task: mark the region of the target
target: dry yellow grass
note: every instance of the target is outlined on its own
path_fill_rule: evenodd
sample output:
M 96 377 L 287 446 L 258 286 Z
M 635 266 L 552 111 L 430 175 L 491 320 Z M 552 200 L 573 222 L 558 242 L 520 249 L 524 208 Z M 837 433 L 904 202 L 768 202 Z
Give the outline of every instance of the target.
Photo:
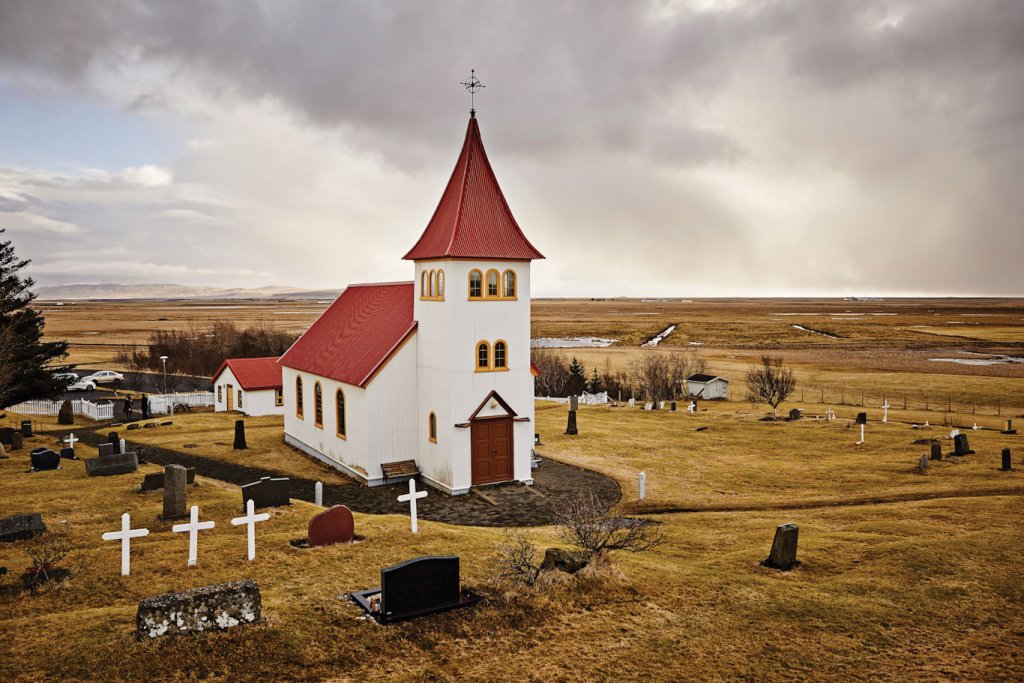
M 244 532 L 227 524 L 239 511 L 238 488 L 202 479 L 189 497 L 218 528 L 201 534 L 198 568 L 186 569 L 187 540 L 156 520 L 161 495 L 135 493 L 141 474 L 89 479 L 75 461 L 56 472 L 28 474 L 26 450 L 0 463 L 0 498 L 4 514 L 38 509 L 52 527 L 68 519 L 82 561 L 80 575 L 35 597 L 0 590 L 0 680 L 226 679 L 241 680 L 553 680 L 794 680 L 1008 680 L 1024 676 L 1024 662 L 1010 642 L 1024 631 L 1020 608 L 1024 590 L 1015 577 L 1024 542 L 1019 530 L 1021 495 L 960 498 L 845 507 L 658 515 L 669 542 L 651 554 L 617 556 L 611 569 L 509 603 L 497 593 L 480 608 L 383 628 L 362 620 L 341 594 L 377 584 L 380 567 L 420 554 L 459 553 L 466 584 L 487 590 L 488 559 L 502 531 L 425 522 L 414 538 L 405 517 L 355 515 L 363 544 L 302 551 L 289 547 L 288 540 L 302 536 L 315 507 L 298 501 L 259 527 L 257 561 L 246 563 Z M 585 407 L 578 438 L 560 437 L 565 407 L 540 405 L 537 415 L 547 454 L 617 475 L 627 495 L 624 508 L 635 507 L 635 470 L 647 468 L 653 501 L 768 504 L 915 490 L 980 492 L 1021 482 L 1021 474 L 993 474 L 980 465 L 948 465 L 923 478 L 907 471 L 918 448 L 902 446 L 911 430 L 896 426 L 867 450 L 827 446 L 852 436 L 834 424 L 768 425 L 717 411 L 695 417 Z M 132 638 L 137 600 L 160 592 L 252 577 L 261 585 L 267 624 L 222 634 L 139 643 Z M 776 524 L 799 523 L 802 567 L 788 574 L 761 568 Z M 127 511 L 153 534 L 133 543 L 132 577 L 119 578 L 119 544 L 98 540 Z M 207 414 L 182 417 L 172 439 L 228 438 L 232 416 Z M 273 463 L 289 450 L 272 444 L 271 424 L 250 430 L 254 456 Z M 16 543 L 0 545 L 0 564 L 18 571 L 25 563 Z M 553 528 L 530 532 L 540 546 L 558 543 Z M 972 447 L 988 450 L 990 438 L 972 433 Z M 697 421 L 712 425 L 707 434 L 690 431 Z M 28 445 L 50 442 L 51 437 L 35 437 Z

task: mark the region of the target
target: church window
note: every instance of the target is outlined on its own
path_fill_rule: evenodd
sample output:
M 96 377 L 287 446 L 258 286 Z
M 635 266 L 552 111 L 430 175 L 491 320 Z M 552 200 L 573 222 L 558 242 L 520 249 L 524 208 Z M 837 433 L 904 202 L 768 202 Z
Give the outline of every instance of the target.
M 516 273 L 512 270 L 506 270 L 503 274 L 503 298 L 516 298 L 517 294 L 516 289 Z
M 420 295 L 421 299 L 428 298 L 428 287 L 427 282 L 428 272 L 425 270 L 421 272 Z
M 497 341 L 494 345 L 494 369 L 507 369 L 507 346 L 505 341 Z
M 274 390 L 274 394 L 275 406 L 282 407 L 284 403 L 283 394 L 283 389 L 278 388 Z
M 474 299 L 482 298 L 482 274 L 480 270 L 475 269 L 470 271 L 469 276 L 469 298 Z
M 222 385 L 218 385 L 217 388 L 217 402 L 220 403 L 222 402 Z
M 443 269 L 437 271 L 437 285 L 436 296 L 440 299 L 444 300 L 444 281 L 445 277 Z
M 477 346 L 477 356 L 476 365 L 477 371 L 485 371 L 490 369 L 490 345 L 485 341 L 480 341 Z
M 243 392 L 240 388 L 237 394 L 237 406 L 240 410 L 243 406 Z
M 314 423 L 316 427 L 321 428 L 323 427 L 323 411 L 322 388 L 320 383 L 316 381 L 314 389 Z
M 487 298 L 495 298 L 499 297 L 499 278 L 497 270 L 489 270 L 487 273 Z
M 346 418 L 345 409 L 345 396 L 343 390 L 339 388 L 336 393 L 336 407 L 337 429 L 337 435 L 343 439 L 347 438 Z
M 437 443 L 437 418 L 435 412 L 430 412 L 428 420 L 428 427 L 429 441 L 433 443 Z
M 304 417 L 303 386 L 301 376 L 296 376 L 296 416 L 301 419 Z
M 432 269 L 429 274 L 429 294 L 430 298 L 436 298 L 436 272 Z

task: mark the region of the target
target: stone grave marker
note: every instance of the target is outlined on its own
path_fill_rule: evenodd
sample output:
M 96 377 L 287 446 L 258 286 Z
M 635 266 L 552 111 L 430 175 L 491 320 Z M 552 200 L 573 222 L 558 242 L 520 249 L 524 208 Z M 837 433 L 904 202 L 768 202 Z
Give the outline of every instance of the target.
M 1016 434 L 1017 433 L 1013 426 L 1013 419 L 1006 419 L 1005 429 L 1001 431 L 1001 434 L 1008 435 Z
M 87 475 L 91 477 L 96 476 L 108 476 L 133 473 L 137 471 L 138 467 L 137 455 L 134 453 L 103 456 L 84 460 Z
M 954 436 L 954 451 L 953 455 L 958 456 L 963 456 L 972 454 L 975 452 L 970 449 L 967 434 L 959 433 Z
M 925 454 L 920 456 L 918 467 L 922 471 L 926 469 L 930 466 L 929 456 Z
M 1011 448 L 1003 448 L 1001 454 L 1001 460 L 1002 458 L 1001 467 L 1002 471 L 1012 471 Z
M 308 527 L 308 539 L 311 546 L 316 547 L 328 546 L 340 543 L 351 543 L 354 538 L 354 522 L 351 510 L 346 505 L 336 505 L 323 512 L 317 514 L 310 521 Z
M 12 436 L 15 432 L 14 428 L 10 427 L 2 427 L 0 430 L 0 443 L 8 446 L 12 445 Z
M 263 477 L 259 480 L 242 486 L 243 509 L 249 499 L 253 500 L 256 508 L 273 507 L 290 505 L 289 489 L 290 478 L 279 478 Z
M 189 634 L 229 629 L 236 626 L 258 622 L 261 618 L 262 601 L 258 585 L 252 579 L 191 589 L 145 599 L 139 602 L 136 620 L 136 634 L 138 639 L 155 638 L 160 636 Z
M 165 466 L 163 474 L 163 510 L 161 519 L 167 520 L 184 518 L 187 514 L 187 470 L 183 466 L 172 464 Z
M 164 472 L 146 473 L 139 490 L 143 492 L 159 490 L 164 488 L 165 482 Z M 194 485 L 195 481 L 196 472 L 195 468 L 186 468 L 187 478 L 187 485 Z
M 6 451 L 2 443 L 0 443 L 0 459 L 6 459 L 9 457 L 6 453 Z
M 578 435 L 577 420 L 577 412 L 571 409 L 568 413 L 567 427 L 565 433 L 567 435 Z
M 578 405 L 579 397 L 576 395 L 571 395 L 569 401 L 569 409 L 572 411 L 578 411 Z
M 245 426 L 243 420 L 240 419 L 235 421 L 235 428 L 233 446 L 233 450 L 243 450 L 247 448 L 245 433 Z
M 942 447 L 938 440 L 932 440 L 930 444 L 930 459 L 939 461 L 942 460 Z
M 33 425 L 31 420 L 24 420 L 20 422 L 21 433 L 23 437 L 29 438 L 33 436 Z
M 113 448 L 113 454 L 117 454 L 123 452 L 120 447 L 120 443 L 121 443 L 119 435 L 117 432 L 110 432 L 108 435 L 107 441 Z
M 13 431 L 11 438 L 11 450 L 20 450 L 23 446 L 23 435 L 18 431 Z
M 31 461 L 31 467 L 33 471 L 43 471 L 59 469 L 61 459 L 60 455 L 48 448 L 40 448 L 32 451 L 30 455 Z
M 323 482 L 317 481 L 314 488 L 315 496 L 314 494 L 315 501 L 315 505 L 322 507 L 323 505 Z
M 781 525 L 777 527 L 770 554 L 763 564 L 770 567 L 786 571 L 790 570 L 796 563 L 798 536 L 798 525 L 790 523 Z
M 352 598 L 381 623 L 390 623 L 474 604 L 479 599 L 473 592 L 461 588 L 459 561 L 458 556 L 428 556 L 405 561 L 381 570 L 381 587 L 352 593 Z M 372 609 L 379 601 L 379 610 Z
M 677 410 L 677 402 L 673 400 L 670 404 L 670 412 L 676 412 Z
M 111 456 L 115 455 L 115 446 L 110 443 L 103 443 L 98 445 L 98 455 L 101 457 L 107 456 Z
M 46 526 L 41 517 L 41 513 L 29 513 L 25 514 L 18 514 L 0 519 L 0 542 L 10 542 L 32 538 L 46 532 Z
M 64 400 L 59 410 L 57 422 L 62 425 L 69 425 L 74 424 L 74 413 L 72 404 L 70 400 Z
M 793 421 L 801 419 L 802 415 L 802 410 L 798 408 L 792 408 L 789 412 L 789 420 Z
M 856 417 L 855 424 L 862 425 L 867 423 L 867 412 L 859 412 Z

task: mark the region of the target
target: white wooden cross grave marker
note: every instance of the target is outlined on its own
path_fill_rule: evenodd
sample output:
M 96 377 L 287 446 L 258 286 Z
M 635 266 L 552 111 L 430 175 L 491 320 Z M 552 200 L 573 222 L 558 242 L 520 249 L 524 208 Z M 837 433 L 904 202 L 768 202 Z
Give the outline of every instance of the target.
M 865 441 L 865 425 L 861 423 L 860 428 L 860 439 L 857 443 L 857 445 L 862 445 Z
M 695 413 L 696 411 L 696 402 L 692 400 L 689 404 L 688 408 L 688 412 L 691 413 Z
M 884 411 L 883 416 L 883 421 L 882 419 L 883 424 L 887 424 L 887 420 L 888 410 L 890 406 L 886 398 L 882 406 Z
M 398 496 L 397 499 L 400 502 L 407 502 L 410 504 L 411 526 L 412 533 L 418 533 L 417 499 L 426 497 L 428 495 L 426 491 L 421 491 L 417 492 L 415 486 L 415 481 L 409 478 L 409 493 Z
M 252 562 L 255 558 L 255 522 L 266 521 L 270 519 L 269 513 L 255 514 L 254 501 L 249 498 L 246 503 L 246 516 L 235 518 L 230 521 L 233 526 L 247 525 L 248 545 L 248 560 Z
M 74 450 L 76 444 L 80 439 L 76 438 L 73 432 L 63 440 L 63 443 L 67 444 L 70 449 Z
M 189 549 L 188 566 L 195 566 L 197 563 L 197 543 L 198 531 L 215 528 L 215 521 L 211 521 L 199 523 L 198 519 L 199 515 L 199 510 L 198 506 L 192 505 L 190 513 L 190 522 L 186 524 L 179 524 L 172 526 L 172 532 L 176 533 L 189 532 Z
M 833 421 L 835 417 L 835 414 L 829 405 L 826 416 L 827 421 Z
M 125 512 L 122 516 L 121 532 L 104 532 L 101 537 L 104 540 L 121 540 L 121 575 L 126 576 L 130 575 L 130 539 L 147 536 L 150 530 L 144 528 L 136 529 L 130 529 L 130 514 Z

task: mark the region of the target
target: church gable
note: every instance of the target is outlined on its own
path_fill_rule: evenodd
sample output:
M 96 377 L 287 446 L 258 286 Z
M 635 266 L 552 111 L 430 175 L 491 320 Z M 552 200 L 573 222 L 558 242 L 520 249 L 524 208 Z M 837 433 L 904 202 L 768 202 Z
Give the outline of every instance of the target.
M 470 416 L 469 420 L 500 417 L 515 417 L 518 415 L 501 396 L 493 389 Z

